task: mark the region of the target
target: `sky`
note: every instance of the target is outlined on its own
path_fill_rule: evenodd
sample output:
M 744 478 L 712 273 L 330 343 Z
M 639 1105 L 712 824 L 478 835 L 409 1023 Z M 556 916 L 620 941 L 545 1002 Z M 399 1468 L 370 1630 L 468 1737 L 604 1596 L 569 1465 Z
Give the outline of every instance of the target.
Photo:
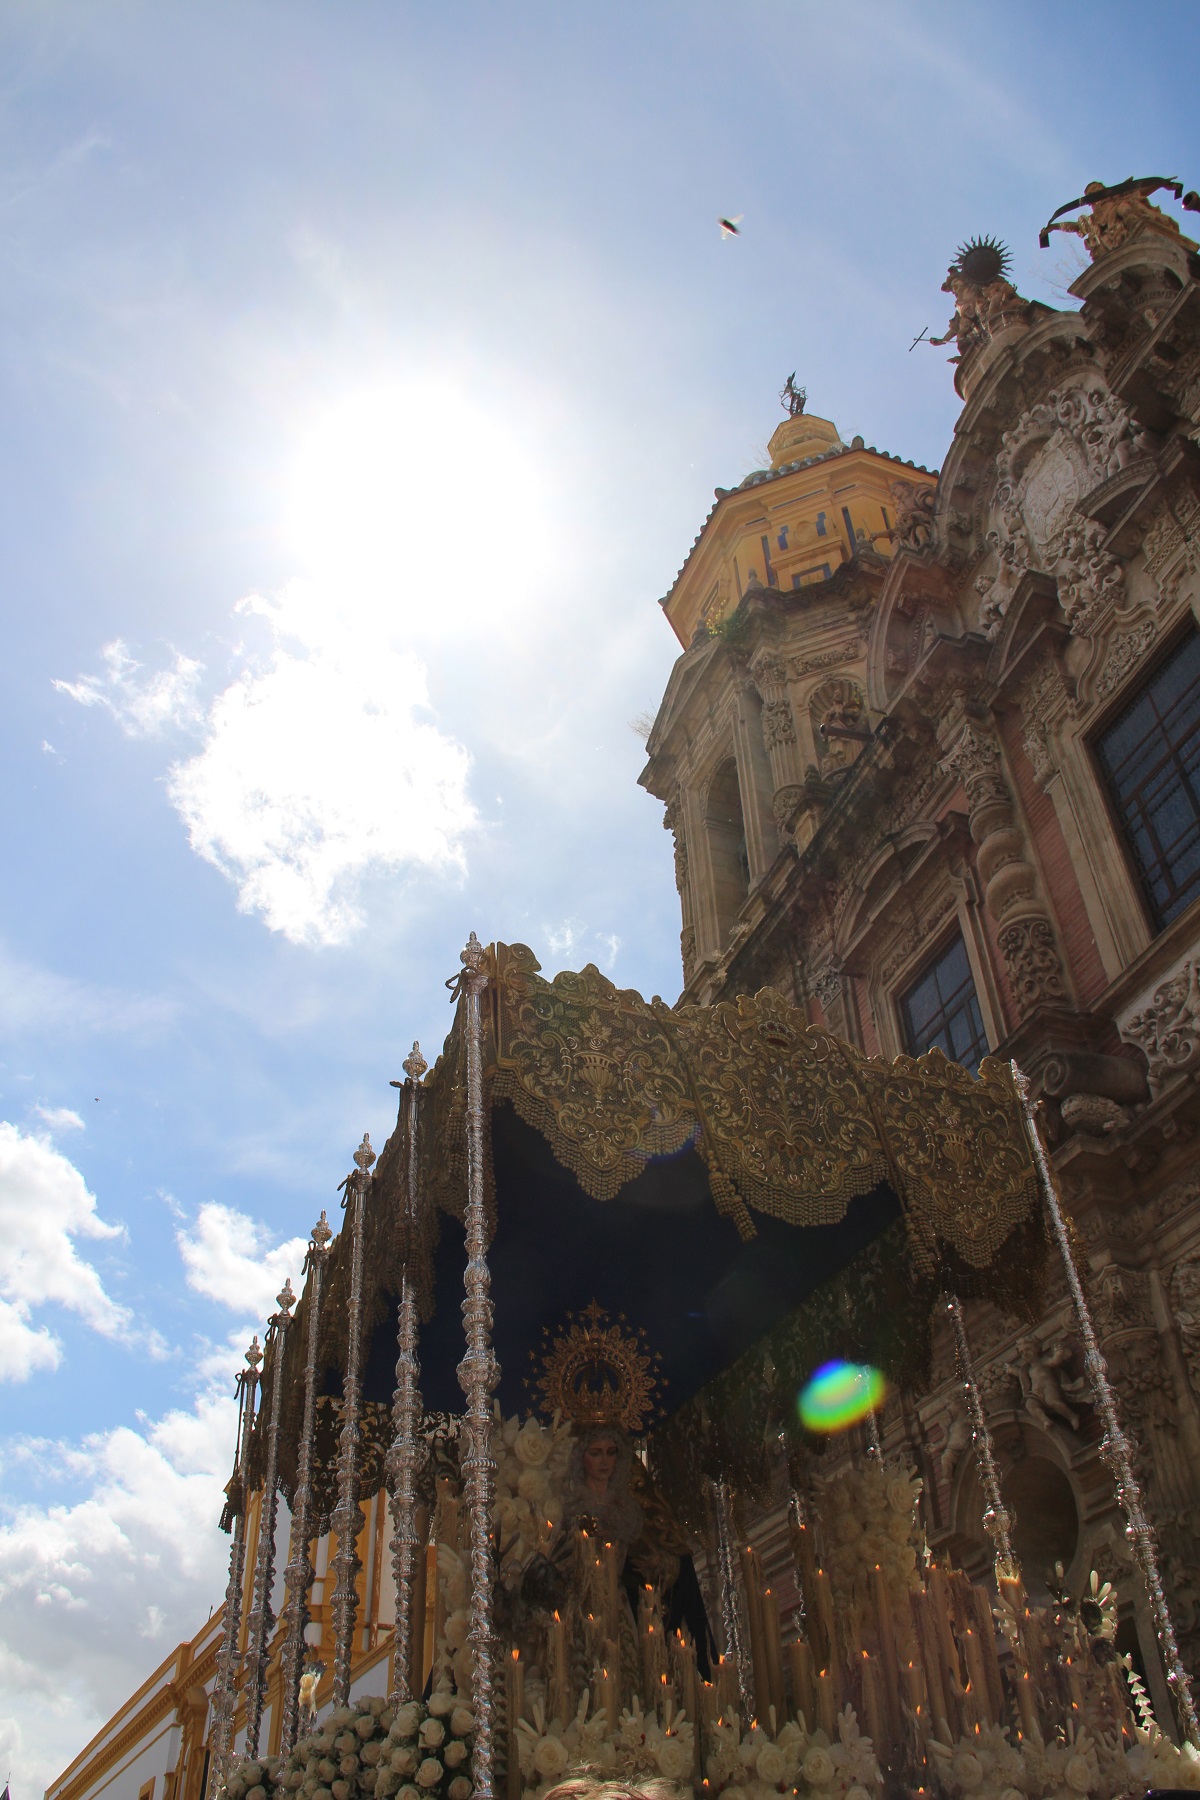
M 678 648 L 658 607 L 713 499 L 763 460 L 790 370 L 843 433 L 936 468 L 959 412 L 945 353 L 910 340 L 945 330 L 944 268 L 964 237 L 991 232 L 1009 243 L 1021 292 L 1060 305 L 1082 259 L 1066 238 L 1039 252 L 1037 228 L 1088 180 L 1157 173 L 1200 185 L 1193 88 L 1200 20 L 1194 6 L 797 0 L 729 5 L 269 0 L 9 0 L 0 12 L 0 844 L 0 1762 L 17 1800 L 36 1794 L 223 1594 L 228 1543 L 215 1526 L 233 1449 L 232 1375 L 363 1135 L 388 1136 L 402 1058 L 417 1037 L 431 1060 L 450 1023 L 445 986 L 468 934 L 530 943 L 548 973 L 594 961 L 618 983 L 673 1000 L 680 989 L 677 904 L 661 807 L 636 785 L 644 750 L 633 721 L 656 708 Z M 723 241 L 716 216 L 736 213 L 743 235 Z

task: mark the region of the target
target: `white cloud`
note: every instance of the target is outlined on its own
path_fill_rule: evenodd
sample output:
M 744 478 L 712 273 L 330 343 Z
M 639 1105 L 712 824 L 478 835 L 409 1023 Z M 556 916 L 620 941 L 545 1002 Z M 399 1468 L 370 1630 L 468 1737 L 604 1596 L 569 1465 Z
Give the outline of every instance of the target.
M 87 1438 L 81 1445 L 47 1441 L 9 1447 L 37 1465 L 42 1481 L 67 1481 L 83 1495 L 72 1503 L 27 1504 L 12 1508 L 0 1530 L 0 1687 L 12 1712 L 0 1721 L 0 1758 L 21 1792 L 39 1793 L 180 1639 L 193 1636 L 223 1592 L 229 1544 L 216 1527 L 237 1424 L 228 1364 L 223 1389 L 203 1392 L 189 1411 L 176 1410 L 138 1430 L 123 1427 Z
M 35 1114 L 42 1119 L 52 1133 L 73 1130 L 81 1130 L 85 1129 L 83 1120 L 79 1114 L 69 1107 L 46 1107 L 39 1104 L 34 1107 Z
M 86 983 L 14 958 L 0 946 L 0 1014 L 7 1031 L 71 1037 L 102 1031 L 141 1034 L 158 1030 L 173 1017 L 175 1004 L 162 998 L 131 996 Z
M 78 1169 L 47 1142 L 24 1134 L 14 1125 L 0 1121 L 0 1379 L 24 1380 L 37 1368 L 55 1368 L 61 1359 L 61 1349 L 46 1326 L 32 1322 L 32 1310 L 50 1302 L 78 1313 L 93 1330 L 108 1336 L 122 1336 L 130 1322 L 130 1313 L 108 1295 L 95 1268 L 77 1255 L 74 1240 L 77 1236 L 105 1239 L 121 1236 L 121 1228 L 106 1224 L 96 1213 L 95 1201 Z
M 261 914 L 268 926 L 298 943 L 338 943 L 361 923 L 355 892 L 366 873 L 418 867 L 440 871 L 463 868 L 463 838 L 476 822 L 466 788 L 469 760 L 466 750 L 428 719 L 425 671 L 412 655 L 371 634 L 298 582 L 270 601 L 253 596 L 243 608 L 267 619 L 276 641 L 266 669 L 246 670 L 215 699 L 208 716 L 204 747 L 196 757 L 171 769 L 168 793 L 188 828 L 191 846 L 236 883 L 241 911 Z
M 175 1234 L 190 1288 L 244 1315 L 263 1320 L 276 1310 L 276 1296 L 286 1276 L 291 1278 L 294 1289 L 300 1290 L 300 1274 L 307 1248 L 307 1237 L 299 1237 L 271 1246 L 268 1228 L 235 1209 L 213 1201 L 202 1204 L 191 1233 L 181 1228 Z
M 81 676 L 75 683 L 55 678 L 53 687 L 85 706 L 100 706 L 109 712 L 129 737 L 156 736 L 171 728 L 195 728 L 204 716 L 198 693 L 204 665 L 177 652 L 169 669 L 149 673 L 130 656 L 124 641 L 117 639 L 103 647 L 104 674 Z

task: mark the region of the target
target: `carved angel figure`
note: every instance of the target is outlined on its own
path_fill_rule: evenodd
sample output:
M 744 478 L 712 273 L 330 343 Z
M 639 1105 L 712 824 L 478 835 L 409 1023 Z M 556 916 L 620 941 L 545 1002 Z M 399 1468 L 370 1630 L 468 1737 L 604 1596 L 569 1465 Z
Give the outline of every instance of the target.
M 1077 1433 L 1080 1423 L 1080 1413 L 1072 1402 L 1082 1397 L 1084 1384 L 1081 1379 L 1062 1373 L 1072 1354 L 1069 1346 L 1060 1343 L 1041 1347 L 1034 1338 L 1024 1338 L 1018 1346 L 1022 1360 L 1018 1375 L 1025 1409 L 1039 1426 L 1049 1431 L 1055 1422 L 1063 1422 Z
M 933 490 L 906 480 L 895 480 L 889 485 L 897 510 L 895 541 L 899 547 L 919 551 L 930 549 L 934 541 L 935 494 Z
M 1181 238 L 1179 225 L 1138 191 L 1106 196 L 1105 184 L 1090 181 L 1084 189 L 1085 198 L 1092 196 L 1090 211 L 1076 219 L 1059 221 L 1052 228 L 1080 236 L 1093 261 L 1103 254 L 1119 248 L 1130 238 L 1146 230 L 1171 238 Z
M 936 347 L 956 340 L 958 347 L 958 361 L 969 350 L 988 340 L 1003 316 L 1023 304 L 1014 286 L 1001 275 L 982 287 L 967 279 L 956 266 L 951 266 L 941 291 L 953 293 L 957 306 L 943 337 L 928 339 L 930 345 Z

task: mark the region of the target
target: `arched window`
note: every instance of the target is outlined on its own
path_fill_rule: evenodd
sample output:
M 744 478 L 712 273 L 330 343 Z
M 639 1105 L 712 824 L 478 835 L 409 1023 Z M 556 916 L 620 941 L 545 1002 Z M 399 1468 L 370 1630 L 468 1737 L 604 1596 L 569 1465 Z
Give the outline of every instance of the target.
M 716 771 L 709 786 L 705 814 L 713 879 L 714 901 L 721 944 L 725 945 L 749 891 L 749 866 L 736 760 L 730 756 Z

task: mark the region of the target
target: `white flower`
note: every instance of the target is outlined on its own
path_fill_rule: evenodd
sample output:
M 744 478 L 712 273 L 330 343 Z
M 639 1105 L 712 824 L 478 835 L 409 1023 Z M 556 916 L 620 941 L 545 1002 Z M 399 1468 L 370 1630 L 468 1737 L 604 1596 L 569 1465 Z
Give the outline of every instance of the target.
M 430 1717 L 425 1720 L 421 1726 L 419 1736 L 421 1744 L 426 1748 L 437 1749 L 443 1742 L 446 1735 L 445 1727 L 437 1717 Z
M 803 1759 L 802 1770 L 805 1781 L 811 1786 L 822 1786 L 832 1781 L 835 1773 L 835 1765 L 829 1751 L 818 1745 L 811 1748 Z
M 1075 1794 L 1086 1794 L 1097 1777 L 1087 1757 L 1077 1753 L 1069 1758 L 1063 1772 L 1063 1777 L 1068 1788 Z
M 759 1750 L 755 1759 L 755 1771 L 760 1780 L 773 1787 L 783 1780 L 786 1764 L 784 1754 L 775 1744 L 768 1742 Z
M 518 1460 L 527 1467 L 541 1467 L 549 1457 L 553 1441 L 550 1432 L 543 1430 L 534 1419 L 528 1419 L 517 1434 L 514 1447 Z
M 692 1747 L 678 1736 L 666 1736 L 658 1747 L 655 1758 L 659 1771 L 664 1778 L 670 1781 L 678 1781 L 691 1772 L 693 1759 Z
M 1019 1789 L 1010 1786 L 1002 1790 L 998 1800 L 1025 1800 L 1025 1797 Z
M 458 1704 L 450 1715 L 450 1728 L 453 1734 L 458 1737 L 464 1737 L 473 1731 L 475 1723 L 474 1716 L 470 1709 Z
M 985 1774 L 981 1760 L 970 1750 L 958 1752 L 954 1757 L 951 1770 L 951 1780 L 964 1792 L 969 1793 L 975 1791 L 983 1785 Z
M 854 1783 L 846 1792 L 843 1800 L 872 1800 L 867 1788 L 858 1783 Z
M 421 1708 L 417 1702 L 411 1701 L 400 1706 L 397 1710 L 393 1720 L 389 1735 L 396 1739 L 408 1739 L 415 1736 L 421 1717 Z
M 432 1788 L 438 1785 L 442 1779 L 443 1771 L 442 1765 L 436 1757 L 428 1757 L 422 1761 L 417 1771 L 417 1783 L 423 1788 Z
M 445 1748 L 443 1752 L 443 1761 L 448 1768 L 457 1768 L 465 1761 L 468 1754 L 468 1747 L 460 1740 L 452 1740 Z
M 428 1710 L 431 1715 L 439 1718 L 448 1716 L 453 1710 L 455 1704 L 454 1697 L 448 1688 L 439 1688 L 431 1694 L 428 1704 Z
M 537 1773 L 544 1778 L 554 1777 L 560 1774 L 566 1769 L 569 1759 L 568 1752 L 561 1738 L 554 1736 L 546 1736 L 541 1739 L 535 1747 L 533 1754 L 533 1766 Z
M 417 1751 L 409 1745 L 402 1745 L 393 1750 L 390 1759 L 391 1767 L 399 1774 L 411 1774 L 415 1768 L 417 1763 Z
M 448 1792 L 448 1800 L 468 1800 L 472 1793 L 472 1784 L 468 1778 L 460 1775 L 454 1778 L 449 1785 Z
M 423 1800 L 419 1789 L 410 1783 L 401 1787 L 396 1797 L 396 1800 Z

